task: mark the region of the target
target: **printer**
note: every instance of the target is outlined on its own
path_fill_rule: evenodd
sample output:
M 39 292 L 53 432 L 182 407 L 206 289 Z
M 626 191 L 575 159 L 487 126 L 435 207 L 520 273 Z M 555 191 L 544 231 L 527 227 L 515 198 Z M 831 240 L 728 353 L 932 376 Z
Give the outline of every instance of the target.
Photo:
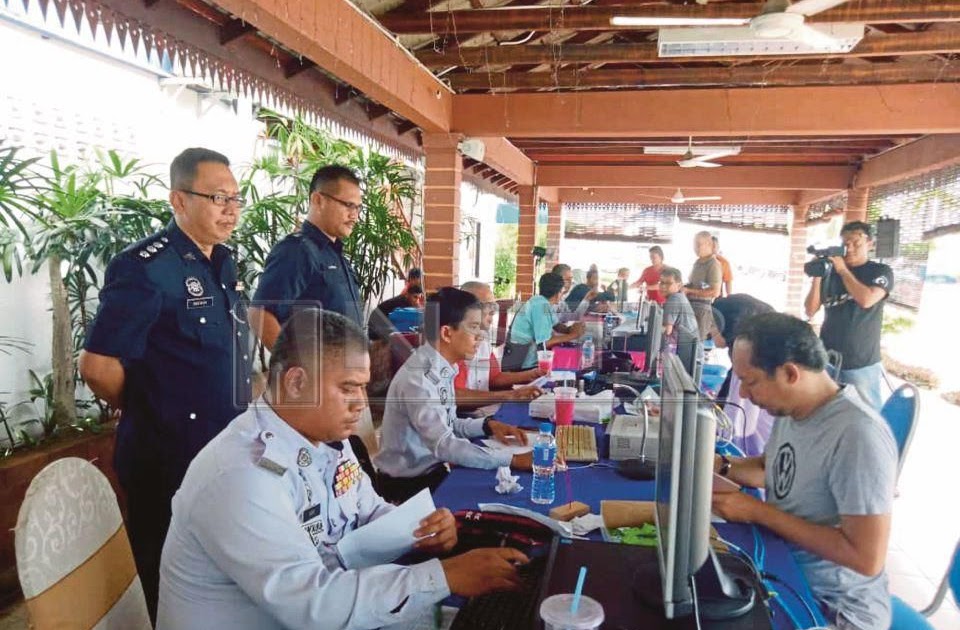
M 644 441 L 645 426 L 643 415 L 615 414 L 607 427 L 606 432 L 609 439 L 609 456 L 611 460 L 617 461 L 641 457 L 641 449 L 646 458 L 655 461 L 658 456 L 659 443 L 658 439 L 659 427 L 659 416 L 649 416 L 646 429 L 646 437 Z

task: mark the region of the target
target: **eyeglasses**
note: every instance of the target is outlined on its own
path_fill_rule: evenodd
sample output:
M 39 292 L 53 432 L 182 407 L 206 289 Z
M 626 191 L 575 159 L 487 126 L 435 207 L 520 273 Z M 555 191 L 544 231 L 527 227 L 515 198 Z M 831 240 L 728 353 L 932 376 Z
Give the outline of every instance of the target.
M 221 207 L 225 207 L 231 203 L 242 209 L 246 203 L 246 199 L 241 196 L 231 196 L 219 193 L 209 194 L 202 193 L 186 189 L 181 189 L 180 192 L 208 199 L 213 202 L 214 205 Z
M 355 212 L 359 215 L 362 214 L 364 209 L 362 204 L 357 204 L 343 200 L 339 198 L 321 191 L 315 191 L 319 194 L 338 203 L 347 209 L 348 211 Z

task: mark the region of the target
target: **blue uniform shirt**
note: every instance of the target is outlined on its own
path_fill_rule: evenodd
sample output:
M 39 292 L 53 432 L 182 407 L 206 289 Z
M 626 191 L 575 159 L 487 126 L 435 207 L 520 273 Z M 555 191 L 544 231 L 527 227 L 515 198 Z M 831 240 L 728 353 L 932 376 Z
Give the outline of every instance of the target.
M 245 409 L 250 399 L 250 340 L 244 303 L 237 288 L 237 272 L 229 247 L 216 245 L 209 260 L 172 220 L 164 230 L 125 249 L 107 267 L 98 313 L 88 333 L 85 346 L 87 351 L 120 359 L 124 367 L 123 414 L 118 431 L 116 465 L 121 481 L 128 487 L 145 476 L 164 485 L 172 497 L 193 457 L 239 413 Z
M 386 514 L 394 508 L 377 495 L 346 441 L 315 446 L 281 419 L 266 402 L 259 400 L 237 418 L 196 457 L 173 501 L 173 515 L 162 556 L 157 630 L 221 629 L 242 630 L 278 630 L 282 628 L 313 628 L 330 630 L 375 628 L 409 620 L 450 594 L 439 559 L 410 566 L 387 564 L 356 570 L 344 570 L 335 547 L 344 534 Z
M 287 236 L 274 247 L 268 256 L 254 298 L 254 303 L 272 314 L 282 326 L 290 316 L 296 306 L 316 306 L 343 315 L 364 329 L 362 302 L 355 273 L 350 263 L 343 255 L 343 246 L 340 240 L 333 241 L 309 221 L 304 221 L 299 232 Z

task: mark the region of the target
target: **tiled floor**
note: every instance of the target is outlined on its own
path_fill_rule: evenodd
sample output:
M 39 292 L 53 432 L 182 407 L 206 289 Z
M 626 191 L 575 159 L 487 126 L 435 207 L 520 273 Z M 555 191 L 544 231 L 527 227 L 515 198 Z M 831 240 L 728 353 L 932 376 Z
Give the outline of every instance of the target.
M 921 391 L 921 418 L 899 482 L 899 497 L 895 500 L 893 526 L 887 561 L 887 567 L 892 592 L 914 607 L 923 608 L 931 601 L 949 562 L 951 552 L 960 537 L 960 504 L 956 489 L 956 481 L 960 476 L 960 407 L 947 404 L 936 393 Z M 960 612 L 949 593 L 941 608 L 931 620 L 937 630 L 960 630 Z M 0 630 L 22 630 L 29 627 L 24 606 L 19 604 L 0 611 Z
M 937 393 L 921 390 L 921 409 L 920 420 L 900 478 L 899 497 L 895 500 L 893 523 L 887 563 L 891 592 L 918 609 L 926 606 L 932 599 L 949 563 L 950 555 L 960 536 L 960 503 L 955 487 L 956 479 L 960 478 L 960 407 L 950 405 L 941 399 Z M 960 630 L 960 612 L 949 593 L 941 608 L 931 621 L 938 630 Z

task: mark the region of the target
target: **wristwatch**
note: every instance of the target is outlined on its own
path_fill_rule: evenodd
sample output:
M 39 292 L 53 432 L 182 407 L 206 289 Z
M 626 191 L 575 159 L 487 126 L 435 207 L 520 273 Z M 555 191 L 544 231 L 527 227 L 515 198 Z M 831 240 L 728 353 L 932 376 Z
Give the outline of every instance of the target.
M 491 417 L 489 416 L 484 419 L 482 426 L 483 431 L 484 435 L 488 437 L 493 435 L 493 431 L 490 427 Z
M 724 454 L 720 454 L 719 456 L 721 460 L 721 465 L 718 471 L 718 474 L 724 477 L 727 477 L 731 468 L 732 463 L 730 459 Z

